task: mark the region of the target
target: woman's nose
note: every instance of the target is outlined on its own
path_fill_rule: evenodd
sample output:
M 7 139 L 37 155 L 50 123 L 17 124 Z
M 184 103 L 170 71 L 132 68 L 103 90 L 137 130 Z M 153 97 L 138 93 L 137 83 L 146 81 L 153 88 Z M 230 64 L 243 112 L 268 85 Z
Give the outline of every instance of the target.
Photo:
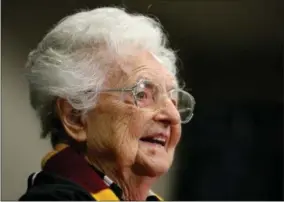
M 170 98 L 165 98 L 163 102 L 160 102 L 160 108 L 156 115 L 154 117 L 155 121 L 161 122 L 162 123 L 166 125 L 173 125 L 181 123 L 181 120 L 180 115 L 177 108 L 174 104 Z

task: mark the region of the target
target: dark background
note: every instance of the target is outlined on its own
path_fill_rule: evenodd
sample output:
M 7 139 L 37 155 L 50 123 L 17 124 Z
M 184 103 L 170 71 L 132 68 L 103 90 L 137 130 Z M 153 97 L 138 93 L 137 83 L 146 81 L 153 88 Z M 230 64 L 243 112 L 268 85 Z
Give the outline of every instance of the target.
M 284 42 L 284 1 L 280 0 L 255 1 L 243 0 L 178 0 L 147 0 L 143 1 L 131 0 L 118 1 L 72 0 L 27 1 L 3 0 L 2 5 L 2 30 L 13 33 L 19 32 L 17 40 L 24 44 L 32 31 L 37 30 L 36 36 L 29 40 L 32 49 L 52 25 L 65 16 L 81 9 L 100 6 L 117 5 L 126 7 L 130 11 L 136 11 L 158 17 L 168 33 L 171 44 L 174 49 L 178 50 L 180 74 L 196 99 L 197 104 L 194 119 L 188 124 L 183 127 L 183 133 L 181 142 L 178 148 L 178 175 L 176 179 L 173 200 L 283 200 L 283 84 Z M 21 19 L 26 22 L 20 24 Z

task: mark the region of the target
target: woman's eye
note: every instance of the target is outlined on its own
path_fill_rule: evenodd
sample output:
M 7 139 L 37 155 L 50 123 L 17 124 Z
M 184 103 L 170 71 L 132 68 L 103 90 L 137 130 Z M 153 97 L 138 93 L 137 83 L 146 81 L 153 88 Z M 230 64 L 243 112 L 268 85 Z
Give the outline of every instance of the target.
M 140 91 L 142 92 L 138 92 L 136 95 L 136 98 L 140 100 L 145 99 L 149 98 L 148 97 L 147 93 L 144 91 Z

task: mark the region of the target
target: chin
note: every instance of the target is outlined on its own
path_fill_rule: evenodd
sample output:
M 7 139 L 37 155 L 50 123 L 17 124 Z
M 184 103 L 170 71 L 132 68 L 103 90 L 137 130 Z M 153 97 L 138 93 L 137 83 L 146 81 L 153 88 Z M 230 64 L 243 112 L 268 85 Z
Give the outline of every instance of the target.
M 151 165 L 153 172 L 153 174 L 157 176 L 160 176 L 166 173 L 167 173 L 170 168 L 172 164 L 172 159 L 161 159 L 154 161 L 155 162 Z
M 156 167 L 152 168 L 152 172 L 150 173 L 149 173 L 151 177 L 158 177 L 167 173 L 170 167 L 171 166 L 163 165 L 156 165 L 154 166 Z
M 135 164 L 135 173 L 142 176 L 154 177 L 158 177 L 166 173 L 167 173 L 170 168 L 172 163 L 172 159 L 168 158 L 156 158 L 146 157 L 147 158 L 139 159 L 137 160 Z M 144 157 L 146 156 L 142 156 Z

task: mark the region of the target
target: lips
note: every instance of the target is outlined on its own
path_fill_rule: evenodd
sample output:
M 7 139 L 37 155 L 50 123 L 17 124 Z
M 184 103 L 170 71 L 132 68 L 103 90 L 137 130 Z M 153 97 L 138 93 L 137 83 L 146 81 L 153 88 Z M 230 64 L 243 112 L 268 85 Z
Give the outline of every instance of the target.
M 164 134 L 157 134 L 153 135 L 140 138 L 141 141 L 150 143 L 155 144 L 162 145 L 160 146 L 165 146 L 167 142 L 168 136 Z

